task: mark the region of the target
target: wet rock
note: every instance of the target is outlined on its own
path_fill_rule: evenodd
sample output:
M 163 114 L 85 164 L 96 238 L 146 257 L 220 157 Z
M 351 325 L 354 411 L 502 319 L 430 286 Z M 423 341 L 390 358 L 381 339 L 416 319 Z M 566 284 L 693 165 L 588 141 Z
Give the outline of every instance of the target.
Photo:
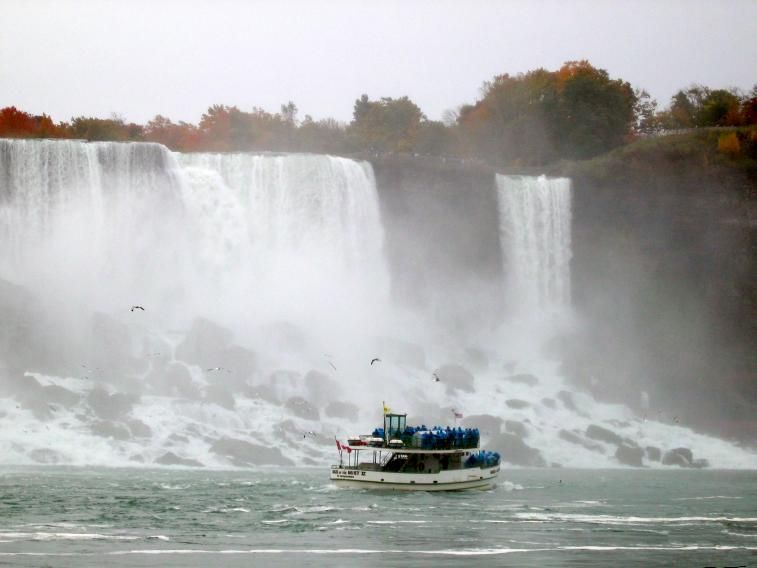
M 547 464 L 540 452 L 536 449 L 529 446 L 520 438 L 512 434 L 505 433 L 496 435 L 492 438 L 489 444 L 492 450 L 498 451 L 502 457 L 502 461 L 515 465 L 535 467 L 545 467 Z
M 359 413 L 359 408 L 354 404 L 348 402 L 338 401 L 332 401 L 325 407 L 325 414 L 330 417 L 341 418 L 356 421 Z
M 708 460 L 703 458 L 699 458 L 692 461 L 691 467 L 699 469 L 704 468 L 710 467 L 710 464 Z
M 172 362 L 166 366 L 164 372 L 152 372 L 148 378 L 149 383 L 152 385 L 156 393 L 160 395 L 193 400 L 197 401 L 202 399 L 202 395 L 201 390 L 193 380 L 189 371 L 186 365 L 182 363 Z
M 281 400 L 278 396 L 274 387 L 266 384 L 261 384 L 257 385 L 249 386 L 245 389 L 244 394 L 247 398 L 263 400 L 273 404 L 280 404 Z
M 211 445 L 210 451 L 229 460 L 233 465 L 241 467 L 256 465 L 263 465 L 267 464 L 278 465 L 294 465 L 293 461 L 283 455 L 279 449 L 258 445 L 242 440 L 230 438 L 223 438 L 218 440 Z
M 139 357 L 155 369 L 163 368 L 166 364 L 170 362 L 173 357 L 173 346 L 165 340 L 155 337 L 150 337 L 143 340 Z
M 691 449 L 684 447 L 681 447 L 670 450 L 668 453 L 672 452 L 677 453 L 685 457 L 690 463 L 693 462 L 693 453 Z
M 131 437 L 131 432 L 125 425 L 109 421 L 104 420 L 102 421 L 96 421 L 89 425 L 93 434 L 103 437 L 111 438 L 122 441 L 129 440 Z
M 233 391 L 237 392 L 243 389 L 256 368 L 257 358 L 253 352 L 238 345 L 232 345 L 232 332 L 206 319 L 198 318 L 194 322 L 184 341 L 175 349 L 175 358 L 190 364 L 199 366 L 206 374 L 208 379 L 218 384 L 222 384 Z M 217 371 L 207 371 L 218 367 Z
M 690 467 L 693 462 L 693 456 L 692 451 L 688 448 L 681 447 L 670 450 L 665 453 L 662 458 L 662 465 L 676 465 L 682 467 Z
M 193 323 L 189 332 L 181 344 L 176 347 L 175 358 L 200 367 L 204 369 L 220 366 L 225 366 L 220 360 L 220 355 L 223 350 L 230 346 L 233 336 L 231 331 L 203 318 L 197 318 Z
M 144 438 L 148 438 L 152 436 L 152 431 L 150 427 L 142 421 L 137 419 L 132 419 L 128 421 L 127 420 L 126 424 L 130 431 L 133 437 L 137 437 Z
M 82 397 L 78 394 L 58 385 L 47 385 L 40 388 L 39 396 L 48 403 L 57 404 L 66 408 L 70 408 L 78 403 Z
M 482 432 L 487 432 L 493 435 L 501 432 L 503 424 L 503 419 L 489 414 L 467 415 L 461 422 L 461 426 L 471 428 L 478 428 Z
M 338 383 L 327 375 L 316 370 L 310 370 L 303 379 L 305 386 L 307 398 L 313 405 L 321 406 L 334 399 L 340 395 L 340 388 Z
M 90 369 L 104 369 L 99 373 L 107 373 L 108 381 L 118 384 L 120 388 L 128 390 L 136 386 L 137 381 L 135 375 L 143 373 L 147 370 L 147 362 L 134 356 L 132 352 L 133 348 L 131 333 L 128 326 L 105 314 L 97 313 L 92 316 L 91 323 L 91 338 L 89 364 Z
M 213 372 L 213 380 L 218 381 L 228 386 L 233 390 L 238 392 L 244 389 L 248 381 L 255 372 L 257 364 L 257 357 L 252 351 L 237 345 L 233 345 L 223 350 L 219 356 L 219 362 L 216 366 L 223 367 L 223 372 Z
M 287 399 L 284 406 L 292 412 L 296 416 L 310 420 L 319 420 L 320 416 L 318 409 L 302 397 L 292 397 Z
M 71 409 L 81 400 L 82 396 L 57 385 L 47 385 L 43 386 L 32 376 L 23 376 L 19 385 L 15 390 L 17 399 L 23 407 L 31 411 L 38 420 L 49 420 L 60 407 Z
M 271 373 L 268 380 L 268 384 L 272 389 L 276 399 L 272 402 L 281 402 L 285 400 L 295 392 L 301 392 L 304 387 L 304 380 L 301 374 L 295 371 L 280 369 Z
M 573 395 L 567 391 L 563 390 L 557 393 L 557 398 L 563 403 L 564 407 L 576 413 L 581 413 L 575 403 Z
M 391 361 L 392 364 L 403 365 L 418 369 L 422 369 L 426 368 L 426 358 L 424 349 L 417 344 L 394 338 L 388 337 L 379 337 L 377 343 L 377 356 L 384 361 Z
M 221 385 L 210 385 L 205 388 L 205 394 L 204 398 L 205 402 L 218 405 L 229 410 L 234 410 L 236 405 L 234 396 L 228 389 Z
M 536 386 L 539 382 L 538 378 L 531 374 L 516 374 L 505 377 L 504 380 L 511 382 L 520 384 L 524 384 L 531 387 Z
M 556 402 L 555 400 L 551 398 L 546 397 L 541 400 L 543 405 L 551 409 L 556 409 Z
M 446 393 L 452 396 L 456 390 L 468 392 L 474 392 L 474 377 L 467 369 L 460 365 L 452 364 L 446 364 L 436 369 L 434 372 L 441 382 L 445 385 Z
M 103 388 L 94 388 L 89 394 L 87 398 L 87 402 L 94 412 L 102 419 L 112 421 L 118 421 L 131 411 L 134 405 L 140 399 L 136 395 L 124 393 L 118 393 L 108 394 Z
M 61 457 L 59 453 L 51 449 L 45 448 L 42 448 L 33 450 L 29 453 L 29 457 L 34 461 L 38 463 L 45 464 L 56 464 L 62 462 Z
M 623 442 L 623 438 L 614 432 L 610 430 L 594 424 L 588 426 L 585 435 L 591 439 L 617 445 L 621 445 Z
M 660 462 L 662 454 L 660 448 L 655 447 L 651 446 L 647 446 L 645 449 L 646 455 L 648 460 L 653 461 Z
M 530 407 L 530 403 L 524 400 L 518 399 L 510 399 L 505 401 L 505 403 L 509 408 L 516 409 L 522 409 Z
M 590 442 L 579 435 L 573 432 L 563 429 L 561 429 L 558 434 L 561 439 L 574 444 L 579 445 L 588 450 L 597 452 L 604 453 L 604 449 L 600 445 Z
M 505 420 L 505 427 L 506 431 L 516 435 L 517 436 L 522 438 L 527 436 L 527 431 L 526 427 L 522 422 L 513 420 Z
M 644 455 L 644 451 L 638 447 L 634 447 L 623 444 L 620 444 L 616 450 L 615 457 L 620 463 L 634 467 L 642 467 L 643 463 L 642 459 Z
M 182 458 L 178 456 L 172 452 L 168 451 L 162 455 L 162 456 L 155 460 L 155 463 L 162 465 L 177 465 L 195 467 L 203 467 L 203 464 L 196 460 L 187 458 Z
M 15 393 L 15 397 L 23 408 L 31 411 L 38 420 L 47 420 L 52 417 L 52 413 L 46 401 L 42 399 L 41 395 L 43 386 L 34 377 L 27 375 L 23 375 L 12 387 L 11 392 Z
M 289 419 L 280 422 L 278 426 L 274 429 L 283 434 L 287 434 L 297 438 L 301 437 L 302 429 L 297 426 L 293 420 Z

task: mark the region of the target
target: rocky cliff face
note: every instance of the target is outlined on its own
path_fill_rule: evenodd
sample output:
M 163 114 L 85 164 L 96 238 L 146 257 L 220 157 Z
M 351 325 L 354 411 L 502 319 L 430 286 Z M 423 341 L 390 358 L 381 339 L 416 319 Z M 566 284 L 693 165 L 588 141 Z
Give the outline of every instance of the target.
M 573 378 L 602 398 L 623 400 L 661 420 L 690 424 L 701 429 L 753 443 L 757 437 L 757 326 L 757 200 L 757 180 L 745 169 L 716 154 L 712 139 L 692 136 L 634 145 L 600 160 L 569 166 L 564 172 L 574 180 L 573 266 L 574 304 L 584 320 L 583 329 L 573 343 L 568 366 Z
M 370 158 L 374 169 L 385 233 L 385 252 L 392 276 L 392 298 L 400 304 L 422 309 L 446 324 L 463 325 L 463 321 L 478 325 L 495 324 L 499 318 L 504 300 L 502 286 L 502 256 L 499 237 L 499 222 L 493 170 L 478 165 L 432 159 L 414 159 L 407 157 Z

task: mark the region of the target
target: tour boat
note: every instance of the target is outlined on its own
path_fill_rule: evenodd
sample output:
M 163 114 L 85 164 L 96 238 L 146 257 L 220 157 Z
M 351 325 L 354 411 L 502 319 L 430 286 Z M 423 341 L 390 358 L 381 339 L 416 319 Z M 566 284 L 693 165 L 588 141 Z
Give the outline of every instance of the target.
M 376 428 L 371 435 L 354 436 L 347 439 L 347 445 L 335 440 L 340 458 L 339 464 L 331 466 L 330 478 L 337 486 L 357 488 L 430 491 L 448 491 L 472 489 L 487 489 L 493 487 L 500 468 L 500 457 L 498 453 L 479 449 L 479 432 L 477 428 L 406 426 L 406 414 L 384 413 L 384 428 Z

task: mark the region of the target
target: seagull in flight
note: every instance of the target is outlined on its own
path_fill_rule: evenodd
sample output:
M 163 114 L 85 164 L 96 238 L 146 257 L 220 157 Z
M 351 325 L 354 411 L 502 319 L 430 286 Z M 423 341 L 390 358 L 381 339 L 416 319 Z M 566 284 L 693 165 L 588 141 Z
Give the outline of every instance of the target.
M 370 365 L 372 365 L 377 362 L 381 362 L 381 359 L 377 358 L 373 358 L 370 363 Z
M 440 379 L 436 373 L 433 373 L 434 382 L 440 382 Z
M 130 311 L 133 312 L 137 309 L 144 311 L 145 311 L 145 308 L 141 306 L 137 305 L 132 305 Z
M 221 367 L 212 367 L 214 368 L 210 368 L 206 369 L 206 372 L 216 372 L 225 371 L 228 373 L 232 372 L 228 369 L 225 369 Z

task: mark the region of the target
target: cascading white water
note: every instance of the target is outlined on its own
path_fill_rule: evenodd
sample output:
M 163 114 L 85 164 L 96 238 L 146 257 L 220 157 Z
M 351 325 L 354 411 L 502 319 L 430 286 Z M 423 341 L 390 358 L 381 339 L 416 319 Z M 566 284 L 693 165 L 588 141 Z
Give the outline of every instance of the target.
M 254 298 L 255 309 L 272 317 L 296 319 L 315 327 L 320 320 L 334 326 L 336 319 L 352 319 L 353 323 L 370 326 L 388 300 L 389 277 L 382 251 L 383 232 L 379 216 L 378 199 L 372 170 L 368 164 L 337 157 L 309 155 L 190 154 L 177 156 L 183 165 L 186 179 L 185 202 L 202 234 L 200 250 L 208 266 L 218 268 L 238 297 Z
M 557 178 L 497 175 L 498 202 L 500 211 L 500 229 L 506 275 L 506 290 L 509 305 L 514 313 L 540 316 L 563 312 L 570 304 L 571 214 L 571 184 L 568 178 Z
M 438 421 L 449 420 L 448 408 L 464 409 L 466 415 L 492 413 L 523 425 L 530 443 L 564 465 L 613 465 L 612 447 L 605 456 L 557 441 L 567 423 L 577 432 L 596 421 L 625 421 L 623 435 L 651 445 L 681 445 L 681 432 L 657 423 L 638 431 L 629 410 L 579 399 L 592 416 L 555 402 L 566 387 L 552 360 L 526 358 L 513 342 L 503 349 L 493 333 L 494 348 L 478 353 L 475 382 L 466 385 L 465 374 L 432 380 L 432 371 L 446 362 L 464 361 L 464 346 L 434 340 L 446 330 L 435 329 L 427 313 L 401 322 L 398 309 L 389 306 L 389 272 L 382 252 L 383 234 L 376 186 L 371 165 L 341 158 L 305 155 L 173 154 L 160 145 L 47 141 L 0 140 L 0 311 L 15 319 L 0 331 L 0 463 L 143 464 L 232 465 L 261 453 L 252 444 L 264 445 L 269 456 L 282 447 L 300 463 L 309 458 L 329 460 L 335 432 L 354 432 L 355 422 L 375 419 L 380 399 Z M 525 312 L 551 313 L 570 305 L 570 181 L 497 176 L 503 252 L 513 306 Z M 713 440 L 690 435 L 685 442 L 724 464 L 742 466 L 754 458 Z M 267 338 L 282 321 L 307 336 L 297 348 L 284 348 Z M 539 376 L 534 384 L 503 381 L 502 369 Z M 22 294 L 5 280 L 31 291 L 32 309 L 12 307 Z M 535 343 L 535 336 L 515 325 L 521 341 Z M 128 311 L 133 303 L 147 307 L 144 313 Z M 110 400 L 103 389 L 123 397 Z M 48 346 L 61 338 L 58 352 Z M 302 435 L 316 430 L 321 438 Z
M 0 277 L 47 292 L 67 301 L 112 314 L 130 303 L 148 304 L 172 322 L 174 314 L 214 316 L 226 321 L 245 312 L 249 321 L 284 320 L 299 324 L 337 325 L 345 320 L 370 326 L 388 297 L 388 275 L 382 252 L 383 236 L 373 175 L 369 165 L 341 158 L 310 155 L 269 156 L 202 154 L 179 156 L 156 144 L 83 143 L 76 141 L 1 141 L 2 177 L 0 181 Z
M 161 281 L 157 273 L 159 268 L 172 269 L 181 258 L 182 238 L 176 238 L 181 219 L 180 182 L 173 158 L 162 146 L 155 144 L 82 143 L 77 141 L 56 141 L 0 140 L 0 170 L 6 174 L 0 179 L 0 277 L 30 287 L 62 302 L 87 303 L 92 309 L 110 311 L 119 303 L 146 297 L 153 301 L 165 294 L 165 280 Z

